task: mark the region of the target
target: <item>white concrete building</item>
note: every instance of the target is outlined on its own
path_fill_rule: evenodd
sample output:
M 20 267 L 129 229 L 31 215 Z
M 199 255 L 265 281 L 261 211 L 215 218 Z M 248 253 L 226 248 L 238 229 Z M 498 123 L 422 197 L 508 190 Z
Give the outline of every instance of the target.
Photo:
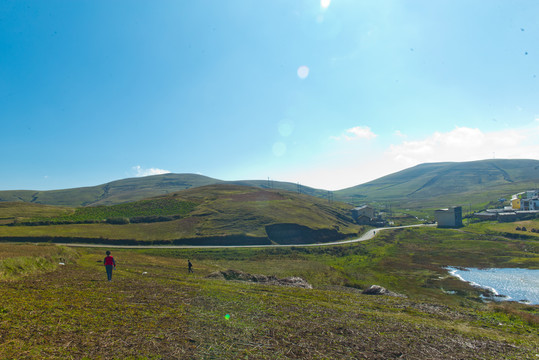
M 454 206 L 449 208 L 443 209 L 435 210 L 435 216 L 437 223 L 437 227 L 441 228 L 445 228 L 462 227 L 462 207 L 458 206 Z
M 511 206 L 513 210 L 521 210 L 525 211 L 534 210 L 539 210 L 539 190 L 531 190 L 512 195 Z

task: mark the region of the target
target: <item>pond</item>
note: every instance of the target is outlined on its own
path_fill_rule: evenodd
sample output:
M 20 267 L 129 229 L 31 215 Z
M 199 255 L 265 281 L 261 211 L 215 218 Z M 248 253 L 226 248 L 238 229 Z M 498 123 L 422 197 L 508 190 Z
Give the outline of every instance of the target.
M 460 268 L 448 267 L 450 274 L 474 285 L 491 290 L 496 297 L 491 298 L 495 300 L 516 301 L 526 303 L 539 305 L 539 270 L 535 270 L 515 268 L 494 268 L 488 269 L 466 268 L 467 269 Z

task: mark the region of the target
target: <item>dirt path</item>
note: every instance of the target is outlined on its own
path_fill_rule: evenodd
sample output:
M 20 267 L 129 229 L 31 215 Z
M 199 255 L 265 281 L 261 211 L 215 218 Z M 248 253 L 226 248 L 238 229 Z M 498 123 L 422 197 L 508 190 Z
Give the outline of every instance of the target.
M 379 228 L 370 230 L 358 238 L 350 240 L 324 243 L 306 244 L 295 244 L 273 245 L 209 245 L 205 246 L 187 245 L 118 245 L 96 244 L 61 243 L 56 244 L 59 245 L 72 247 L 111 248 L 140 249 L 187 249 L 204 248 L 208 249 L 213 248 L 264 248 L 287 247 L 301 247 L 324 246 L 328 246 L 339 245 L 358 242 L 369 240 L 375 237 L 376 233 L 387 230 L 391 230 L 414 227 L 422 227 L 427 226 L 432 227 L 437 225 L 435 224 L 419 224 L 417 225 L 413 225 Z

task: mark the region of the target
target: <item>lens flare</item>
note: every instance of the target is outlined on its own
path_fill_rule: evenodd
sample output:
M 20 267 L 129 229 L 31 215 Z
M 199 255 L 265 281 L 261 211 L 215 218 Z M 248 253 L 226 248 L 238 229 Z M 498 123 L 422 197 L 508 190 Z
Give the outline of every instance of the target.
M 300 79 L 305 79 L 308 77 L 309 73 L 309 69 L 307 66 L 303 65 L 297 69 L 297 74 Z
M 274 155 L 278 157 L 283 156 L 286 152 L 286 146 L 284 143 L 280 142 L 275 142 L 277 143 L 274 143 L 272 148 L 273 152 Z
M 325 9 L 329 7 L 331 2 L 331 0 L 321 0 L 320 3 L 321 7 Z
M 278 125 L 278 130 L 281 136 L 286 137 L 290 136 L 292 134 L 293 130 L 293 124 L 287 120 L 285 119 L 283 120 L 281 120 Z

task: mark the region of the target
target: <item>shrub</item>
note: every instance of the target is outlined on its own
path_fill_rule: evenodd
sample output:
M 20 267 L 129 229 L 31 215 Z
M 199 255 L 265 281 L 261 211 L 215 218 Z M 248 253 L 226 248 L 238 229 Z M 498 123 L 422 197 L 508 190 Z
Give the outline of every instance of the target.
M 111 224 L 121 225 L 125 224 L 129 224 L 129 219 L 125 217 L 120 217 L 116 218 L 110 218 L 106 219 L 106 223 Z
M 133 217 L 129 219 L 131 223 L 146 223 L 163 222 L 170 221 L 181 218 L 181 216 L 176 215 L 174 216 L 141 216 Z

